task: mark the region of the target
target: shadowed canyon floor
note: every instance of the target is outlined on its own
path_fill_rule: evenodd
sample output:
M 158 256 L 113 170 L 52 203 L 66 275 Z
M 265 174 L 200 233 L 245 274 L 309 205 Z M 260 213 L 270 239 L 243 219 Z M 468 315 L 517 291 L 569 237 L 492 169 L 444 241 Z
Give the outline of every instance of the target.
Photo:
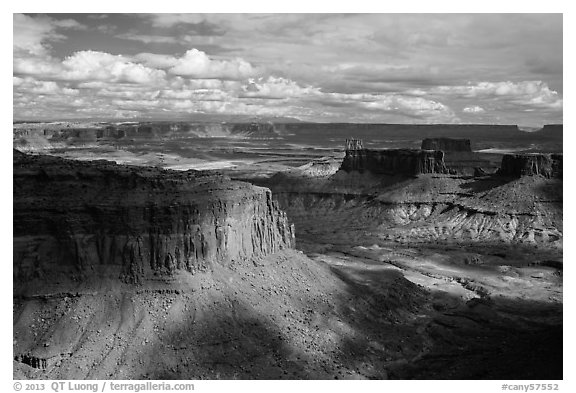
M 562 379 L 562 263 L 562 180 L 537 176 L 507 178 L 491 175 L 473 177 L 444 174 L 401 176 L 337 171 L 342 159 L 329 158 L 271 175 L 269 166 L 243 167 L 222 171 L 225 175 L 165 172 L 104 164 L 108 181 L 87 163 L 59 160 L 56 169 L 21 166 L 15 158 L 15 266 L 22 275 L 14 277 L 14 378 L 117 379 Z M 47 181 L 74 187 L 55 196 L 45 191 Z M 112 260 L 86 258 L 81 250 L 105 250 Z M 108 219 L 125 224 L 120 232 L 98 219 L 106 211 Z M 57 247 L 70 248 L 64 267 L 58 265 Z M 127 270 L 141 274 L 137 284 L 125 279 Z M 252 239 L 267 239 L 265 249 L 256 249 Z M 272 189 L 272 197 L 262 189 L 233 180 L 245 181 Z M 133 255 L 151 255 L 135 268 Z M 295 249 L 292 243 L 288 222 L 295 225 Z M 233 255 L 224 254 L 225 244 L 233 244 Z M 178 219 L 184 210 L 190 222 Z M 250 233 L 250 238 L 238 238 L 238 233 Z M 128 180 L 127 191 L 117 187 Z M 116 196 L 127 194 L 128 203 Z

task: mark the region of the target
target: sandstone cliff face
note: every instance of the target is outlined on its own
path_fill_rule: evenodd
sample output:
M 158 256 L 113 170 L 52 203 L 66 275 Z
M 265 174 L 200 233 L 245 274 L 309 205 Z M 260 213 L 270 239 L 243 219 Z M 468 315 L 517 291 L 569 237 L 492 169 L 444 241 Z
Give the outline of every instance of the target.
M 503 156 L 502 160 L 501 167 L 498 173 L 502 176 L 516 177 L 540 175 L 547 178 L 562 178 L 563 158 L 562 154 L 508 154 Z
M 427 138 L 422 141 L 421 149 L 426 150 L 441 150 L 445 152 L 450 151 L 456 151 L 471 152 L 471 143 L 469 139 L 440 138 Z
M 79 162 L 44 156 L 32 156 L 14 153 L 14 278 L 19 282 L 60 272 L 75 272 L 84 277 L 103 267 L 115 267 L 124 282 L 138 283 L 151 274 L 172 272 L 179 268 L 192 272 L 209 268 L 213 264 L 227 265 L 234 262 L 263 256 L 294 245 L 294 232 L 284 212 L 279 210 L 268 189 L 230 180 L 219 175 L 193 171 L 183 172 L 164 171 L 156 168 L 140 168 L 117 165 L 108 161 Z
M 430 173 L 449 173 L 444 162 L 444 153 L 441 151 L 419 150 L 399 149 L 381 150 L 359 149 L 357 150 L 347 150 L 340 169 L 347 172 L 356 171 L 361 172 L 368 171 L 377 174 L 400 175 L 414 175 Z

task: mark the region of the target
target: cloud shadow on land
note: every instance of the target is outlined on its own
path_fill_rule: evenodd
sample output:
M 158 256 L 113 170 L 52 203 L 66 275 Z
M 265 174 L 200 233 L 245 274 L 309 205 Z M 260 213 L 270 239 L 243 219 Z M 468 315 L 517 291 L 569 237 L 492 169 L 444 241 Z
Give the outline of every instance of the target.
M 363 340 L 343 339 L 342 347 L 345 354 L 372 352 L 374 364 L 385 368 L 389 379 L 540 379 L 544 380 L 563 379 L 563 368 L 562 305 L 557 303 L 497 297 L 492 300 L 476 298 L 465 303 L 459 297 L 445 293 L 433 299 L 425 295 L 426 291 L 415 284 L 403 282 L 404 278 L 396 278 L 391 283 L 383 280 L 387 274 L 380 271 L 362 271 L 362 282 L 384 283 L 383 287 L 359 284 L 358 280 L 348 280 L 339 268 L 334 268 L 335 273 L 344 279 L 349 291 L 371 302 L 373 315 L 364 312 L 346 320 Z M 431 317 L 423 323 L 410 323 L 410 316 L 427 313 Z M 388 316 L 388 323 L 381 323 L 376 317 Z M 387 349 L 378 354 L 375 349 L 379 347 Z M 394 314 L 398 319 L 390 324 Z M 382 355 L 392 357 L 388 359 L 382 359 Z
M 397 269 L 357 270 L 345 267 L 329 267 L 330 271 L 338 277 L 339 291 L 332 293 L 322 293 L 314 290 L 301 292 L 297 288 L 283 294 L 253 292 L 249 297 L 231 287 L 193 299 L 195 310 L 189 320 L 171 326 L 166 324 L 159 337 L 159 341 L 142 355 L 148 362 L 140 378 L 147 379 L 459 379 L 562 379 L 562 309 L 560 304 L 498 298 L 487 300 L 474 299 L 465 304 L 460 298 L 445 293 L 440 297 L 405 279 Z
M 194 323 L 188 323 L 186 327 L 166 332 L 160 339 L 159 347 L 154 347 L 148 355 L 151 360 L 141 378 L 149 379 L 226 379 L 312 379 L 305 367 L 305 362 L 297 362 L 298 356 L 286 341 L 285 335 L 271 320 L 269 316 L 263 315 L 234 299 L 229 299 L 229 304 L 233 309 L 218 309 Z M 172 347 L 181 349 L 171 353 L 163 348 Z

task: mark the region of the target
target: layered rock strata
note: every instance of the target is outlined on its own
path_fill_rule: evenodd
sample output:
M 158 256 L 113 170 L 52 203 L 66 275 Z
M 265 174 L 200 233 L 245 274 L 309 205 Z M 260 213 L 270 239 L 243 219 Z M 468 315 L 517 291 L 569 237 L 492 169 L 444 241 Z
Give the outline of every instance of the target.
M 411 176 L 420 174 L 433 173 L 449 173 L 444 162 L 444 155 L 443 151 L 423 150 L 399 149 L 382 150 L 360 149 L 347 150 L 340 169 L 347 172 L 356 171 L 361 172 L 368 171 L 377 174 L 400 175 L 407 175 Z
M 562 178 L 563 158 L 563 154 L 507 154 L 502 157 L 501 167 L 498 173 L 502 176 L 513 177 L 531 176 L 540 175 L 547 178 Z
M 213 263 L 227 265 L 234 262 L 260 257 L 294 245 L 294 231 L 285 214 L 273 201 L 270 190 L 241 182 L 232 181 L 218 174 L 194 171 L 180 172 L 124 166 L 105 161 L 81 162 L 46 156 L 31 156 L 14 151 L 14 244 L 13 261 L 15 282 L 44 277 L 53 273 L 71 271 L 85 275 L 104 267 L 116 267 L 121 278 L 126 282 L 137 283 L 151 274 L 172 272 L 177 269 L 191 271 L 209 269 Z

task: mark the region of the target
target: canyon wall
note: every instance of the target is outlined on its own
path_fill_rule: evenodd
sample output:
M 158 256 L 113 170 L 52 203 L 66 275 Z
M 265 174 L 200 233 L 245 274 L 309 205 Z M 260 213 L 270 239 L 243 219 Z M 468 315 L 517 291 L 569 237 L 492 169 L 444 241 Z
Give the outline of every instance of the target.
M 13 210 L 14 246 L 13 259 L 15 283 L 60 273 L 73 272 L 83 278 L 102 268 L 115 267 L 124 282 L 138 283 L 148 276 L 159 273 L 170 273 L 178 269 L 193 272 L 210 268 L 215 263 L 225 265 L 266 255 L 294 245 L 294 231 L 285 214 L 272 199 L 270 190 L 241 182 L 232 181 L 218 174 L 194 171 L 180 172 L 124 166 L 105 161 L 81 162 L 46 156 L 32 156 L 14 151 L 14 200 Z
M 368 171 L 377 174 L 400 175 L 406 175 L 410 176 L 429 173 L 449 173 L 444 162 L 444 153 L 441 151 L 398 149 L 382 150 L 358 149 L 356 150 L 347 150 L 340 169 L 347 172 L 356 171 L 361 172 Z
M 563 154 L 525 154 L 507 154 L 502 157 L 501 167 L 498 173 L 502 176 L 513 177 L 531 176 L 540 175 L 549 178 L 562 178 L 563 164 Z

